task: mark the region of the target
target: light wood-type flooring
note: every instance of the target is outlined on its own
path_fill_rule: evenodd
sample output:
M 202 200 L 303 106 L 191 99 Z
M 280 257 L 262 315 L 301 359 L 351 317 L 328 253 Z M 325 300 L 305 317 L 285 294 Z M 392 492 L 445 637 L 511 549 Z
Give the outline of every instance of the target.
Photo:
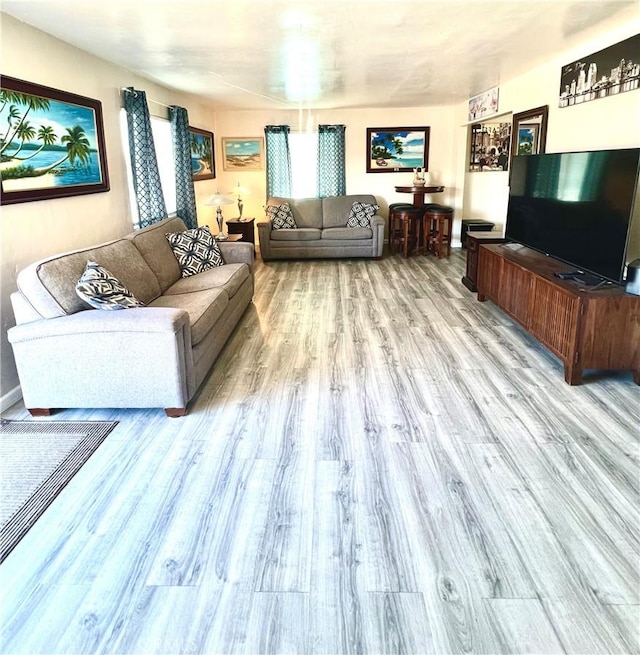
M 158 410 L 64 410 L 53 415 L 56 420 L 118 419 L 116 428 L 0 568 L 1 653 L 273 654 L 638 653 L 640 612 L 639 455 L 640 392 L 628 373 L 594 373 L 579 387 L 566 385 L 560 362 L 489 302 L 482 304 L 461 283 L 465 251 L 456 250 L 448 260 L 428 257 L 257 263 L 255 299 L 184 418 L 170 419 Z M 28 418 L 17 404 L 5 417 Z

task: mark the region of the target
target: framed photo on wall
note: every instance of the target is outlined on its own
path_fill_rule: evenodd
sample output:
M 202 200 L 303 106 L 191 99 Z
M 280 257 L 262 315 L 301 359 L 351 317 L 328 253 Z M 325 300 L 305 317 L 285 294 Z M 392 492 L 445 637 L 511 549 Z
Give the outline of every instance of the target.
M 5 76 L 0 80 L 0 122 L 3 131 L 0 146 L 1 205 L 74 196 L 109 191 L 109 186 L 101 102 L 97 100 Z
M 215 169 L 214 144 L 214 133 L 189 126 L 189 130 L 192 168 L 192 176 L 194 181 L 212 179 L 216 178 Z
M 228 171 L 255 171 L 264 169 L 264 137 L 222 137 L 223 163 L 223 170 Z
M 390 128 L 382 127 L 367 128 L 366 173 L 412 172 L 414 168 L 421 167 L 424 171 L 428 170 L 429 135 L 430 127 L 398 127 Z
M 548 114 L 548 104 L 537 108 L 514 114 L 512 121 L 512 139 L 511 156 L 523 155 L 540 154 L 545 152 Z

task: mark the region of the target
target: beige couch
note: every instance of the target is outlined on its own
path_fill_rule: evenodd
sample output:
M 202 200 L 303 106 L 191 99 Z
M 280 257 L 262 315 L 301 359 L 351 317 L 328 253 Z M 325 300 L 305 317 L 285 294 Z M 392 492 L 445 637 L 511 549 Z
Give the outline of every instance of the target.
M 226 264 L 183 279 L 178 263 L 165 237 L 165 233 L 186 230 L 180 218 L 171 218 L 110 243 L 47 258 L 22 270 L 17 277 L 18 291 L 11 296 L 17 325 L 7 332 L 13 348 L 25 405 L 34 415 L 49 413 L 52 408 L 130 408 L 163 407 L 169 416 L 182 416 L 253 297 L 253 246 L 249 243 L 219 243 Z M 118 278 L 145 307 L 112 311 L 93 309 L 76 295 L 75 286 L 88 260 L 96 261 Z
M 290 205 L 297 228 L 273 230 L 270 221 L 266 220 L 257 223 L 261 255 L 264 261 L 292 258 L 382 257 L 385 221 L 382 216 L 376 214 L 371 220 L 371 227 L 347 227 L 347 221 L 354 201 L 370 204 L 377 204 L 374 195 L 345 195 L 323 198 L 292 199 L 272 197 L 268 199 L 267 204 L 276 206 L 285 203 Z

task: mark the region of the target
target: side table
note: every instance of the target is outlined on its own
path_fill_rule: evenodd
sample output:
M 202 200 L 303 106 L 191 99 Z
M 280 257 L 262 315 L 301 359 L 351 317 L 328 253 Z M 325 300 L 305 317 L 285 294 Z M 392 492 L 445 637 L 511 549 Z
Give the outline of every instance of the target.
M 462 248 L 466 248 L 467 238 L 467 234 L 472 231 L 492 231 L 495 226 L 495 224 L 489 221 L 481 219 L 462 219 L 461 224 L 461 240 Z
M 231 219 L 226 221 L 227 230 L 229 234 L 237 234 L 241 235 L 241 241 L 244 241 L 252 243 L 255 251 L 255 230 L 254 226 L 255 222 L 255 218 L 247 218 L 242 220 L 236 219 Z
M 477 292 L 478 257 L 479 255 L 479 243 L 486 244 L 490 244 L 503 243 L 507 241 L 496 232 L 470 231 L 466 236 L 467 253 L 466 268 L 466 273 L 462 280 L 463 285 L 473 292 Z

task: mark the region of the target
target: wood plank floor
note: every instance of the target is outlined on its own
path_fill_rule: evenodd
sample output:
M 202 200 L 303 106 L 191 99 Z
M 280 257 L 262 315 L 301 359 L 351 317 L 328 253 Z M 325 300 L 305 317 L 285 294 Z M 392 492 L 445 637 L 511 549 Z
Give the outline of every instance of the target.
M 54 415 L 57 420 L 116 419 L 121 422 L 0 568 L 2 653 L 226 654 L 639 653 L 640 589 L 639 457 L 640 393 L 628 373 L 595 373 L 579 388 L 564 384 L 561 363 L 490 303 L 481 304 L 461 284 L 465 252 L 457 250 L 447 261 L 433 258 L 256 263 L 256 297 L 184 419 L 166 419 L 162 410 L 65 410 Z M 27 418 L 21 404 L 5 413 L 6 418 Z

